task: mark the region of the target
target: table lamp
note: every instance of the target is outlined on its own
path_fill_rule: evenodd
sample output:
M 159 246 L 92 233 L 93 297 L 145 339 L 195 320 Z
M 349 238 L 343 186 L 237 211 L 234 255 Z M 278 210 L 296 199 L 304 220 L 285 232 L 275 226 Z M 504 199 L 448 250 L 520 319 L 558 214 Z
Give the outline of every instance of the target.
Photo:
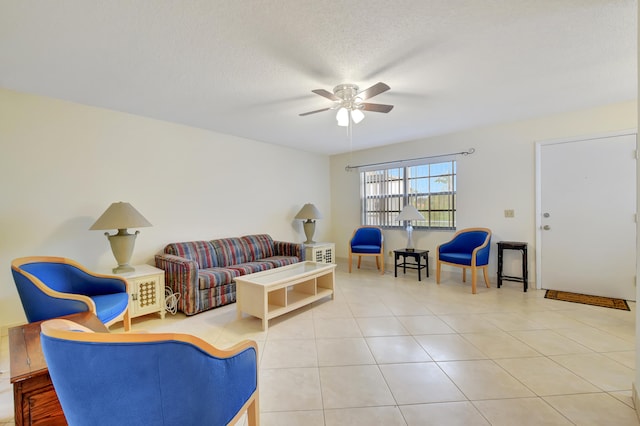
M 111 235 L 106 231 L 105 234 L 109 240 L 113 254 L 118 263 L 118 267 L 112 269 L 113 273 L 117 273 L 131 272 L 136 269 L 129 264 L 133 252 L 136 236 L 140 233 L 137 230 L 134 235 L 127 232 L 127 228 L 131 228 L 148 227 L 152 226 L 132 205 L 126 202 L 118 202 L 110 205 L 107 209 L 89 229 L 92 230 L 102 230 L 117 229 L 118 233 Z
M 419 220 L 424 221 L 425 219 L 423 215 L 412 205 L 406 205 L 396 219 L 396 221 L 407 221 L 407 226 L 406 228 L 408 239 L 406 251 L 414 251 L 412 236 L 413 228 L 410 222 L 414 220 Z
M 315 219 L 321 219 L 322 215 L 316 207 L 316 206 L 310 203 L 306 203 L 302 208 L 295 217 L 295 219 L 306 220 L 303 223 L 304 232 L 307 239 L 303 244 L 311 244 L 316 242 L 312 240 L 315 230 Z

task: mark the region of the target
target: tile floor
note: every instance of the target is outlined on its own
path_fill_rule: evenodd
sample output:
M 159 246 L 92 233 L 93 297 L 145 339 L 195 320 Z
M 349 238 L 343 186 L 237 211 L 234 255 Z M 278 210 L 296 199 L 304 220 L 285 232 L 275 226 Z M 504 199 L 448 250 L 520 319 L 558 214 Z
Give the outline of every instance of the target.
M 477 295 L 471 295 L 470 286 L 462 284 L 460 270 L 444 274 L 442 285 L 436 285 L 433 276 L 418 283 L 415 270 L 395 279 L 392 271 L 381 276 L 363 259 L 363 269 L 348 273 L 343 261 L 336 270 L 337 294 L 334 301 L 326 300 L 271 321 L 267 332 L 261 332 L 259 319 L 247 317 L 236 321 L 235 304 L 190 317 L 179 314 L 161 320 L 155 315 L 134 319 L 134 329 L 192 333 L 222 348 L 245 338 L 257 340 L 260 350 L 260 394 L 261 422 L 263 426 L 410 425 L 639 425 L 632 403 L 631 390 L 635 367 L 635 303 L 628 312 L 544 299 L 544 291 L 530 290 L 525 294 L 520 283 L 505 282 L 501 289 L 480 287 Z M 13 404 L 9 376 L 8 346 L 6 335 L 0 345 L 0 425 L 13 425 Z

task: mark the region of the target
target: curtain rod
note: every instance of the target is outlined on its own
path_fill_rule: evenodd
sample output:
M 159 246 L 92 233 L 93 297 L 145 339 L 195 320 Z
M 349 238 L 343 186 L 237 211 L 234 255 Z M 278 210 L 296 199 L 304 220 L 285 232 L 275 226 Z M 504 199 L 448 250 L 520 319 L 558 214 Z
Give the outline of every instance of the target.
M 408 159 L 403 160 L 391 161 L 377 163 L 365 164 L 354 166 L 347 165 L 345 168 L 346 171 L 350 171 L 354 169 L 357 169 L 361 167 L 378 166 L 389 164 L 394 164 L 413 161 L 427 159 L 450 156 L 453 155 L 461 155 L 466 156 L 475 152 L 475 148 L 469 148 L 469 150 L 465 151 L 458 152 L 446 154 L 442 154 Z

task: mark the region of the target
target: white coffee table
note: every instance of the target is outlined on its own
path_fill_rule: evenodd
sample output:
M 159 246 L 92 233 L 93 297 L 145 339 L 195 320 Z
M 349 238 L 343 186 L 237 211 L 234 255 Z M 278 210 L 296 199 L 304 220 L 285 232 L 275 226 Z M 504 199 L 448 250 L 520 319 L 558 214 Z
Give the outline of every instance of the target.
M 236 295 L 237 319 L 241 318 L 243 312 L 262 319 L 262 329 L 266 331 L 268 327 L 268 320 L 307 305 L 328 296 L 335 297 L 335 264 L 329 264 L 306 261 L 290 265 L 243 276 L 236 278 Z

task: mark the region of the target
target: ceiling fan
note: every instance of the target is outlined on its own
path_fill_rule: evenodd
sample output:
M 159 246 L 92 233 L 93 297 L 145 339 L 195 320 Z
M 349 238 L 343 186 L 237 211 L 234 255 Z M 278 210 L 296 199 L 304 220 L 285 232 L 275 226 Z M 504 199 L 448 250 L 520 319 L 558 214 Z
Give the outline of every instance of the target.
M 333 89 L 333 93 L 323 89 L 312 90 L 312 92 L 331 100 L 335 102 L 333 106 L 300 114 L 298 115 L 303 116 L 334 109 L 338 109 L 336 116 L 339 126 L 348 126 L 351 119 L 355 123 L 359 123 L 364 117 L 362 110 L 376 112 L 387 113 L 393 109 L 393 105 L 370 103 L 364 101 L 384 92 L 391 88 L 384 83 L 380 82 L 360 92 L 358 86 L 354 84 L 340 84 Z

